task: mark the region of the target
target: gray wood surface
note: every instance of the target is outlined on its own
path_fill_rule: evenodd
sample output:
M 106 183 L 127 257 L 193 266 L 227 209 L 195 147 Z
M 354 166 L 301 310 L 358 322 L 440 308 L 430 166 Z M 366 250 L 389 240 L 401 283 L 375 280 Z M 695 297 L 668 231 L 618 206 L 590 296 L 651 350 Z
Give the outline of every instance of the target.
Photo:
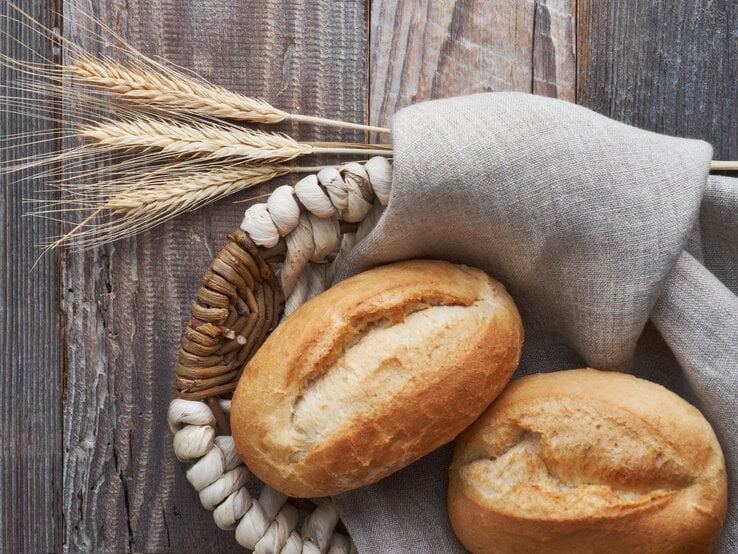
M 184 466 L 174 459 L 165 413 L 174 392 L 173 366 L 183 328 L 202 273 L 228 233 L 238 227 L 245 207 L 229 200 L 173 222 L 140 237 L 82 255 L 66 253 L 62 262 L 63 308 L 67 314 L 68 373 L 64 423 L 65 458 L 63 492 L 64 536 L 70 551 L 218 552 L 239 550 L 232 533 L 220 532 L 184 477 Z M 279 107 L 363 121 L 367 95 L 363 3 L 299 0 L 277 3 L 211 0 L 194 2 L 126 2 L 105 0 L 96 16 L 149 55 L 160 55 L 229 88 L 268 99 Z M 77 27 L 84 20 L 77 12 L 89 4 L 68 0 L 65 4 L 66 35 L 83 37 Z M 302 136 L 319 137 L 317 129 L 299 129 Z M 328 139 L 341 137 L 323 132 Z
M 51 221 L 24 217 L 24 199 L 36 197 L 45 184 L 42 179 L 34 179 L 32 171 L 24 171 L 7 178 L 0 178 L 0 552 L 40 552 L 60 550 L 63 538 L 63 517 L 61 513 L 63 356 L 60 329 L 64 324 L 58 310 L 59 283 L 58 263 L 56 255 L 45 256 L 33 267 L 42 250 L 36 246 L 40 237 L 55 235 L 59 229 Z M 35 138 L 54 138 L 55 125 L 47 121 L 30 121 L 11 106 L 7 110 L 0 102 L 0 142 L 0 165 L 29 156 L 37 156 L 55 147 L 54 142 L 23 147 L 24 139 L 8 140 L 12 135 L 34 131 L 50 131 L 49 135 Z M 53 55 L 50 43 L 7 18 L 14 16 L 4 0 L 0 6 L 0 52 L 21 60 L 36 62 Z M 9 91 L 10 85 L 20 77 L 19 72 L 0 67 L 0 96 L 8 94 L 38 106 L 31 94 Z M 47 24 L 52 24 L 51 3 L 46 0 L 35 0 L 24 3 L 27 11 Z
M 738 154 L 738 3 L 734 0 L 681 0 L 677 2 L 642 0 L 627 2 L 615 0 L 578 0 L 578 30 L 577 102 L 615 119 L 643 128 L 672 135 L 703 139 L 713 144 L 715 159 L 737 159 Z
M 613 117 L 653 130 L 710 140 L 721 157 L 736 159 L 738 7 L 730 0 L 669 2 L 597 0 L 352 0 L 340 3 L 329 0 L 177 0 L 23 0 L 20 5 L 50 23 L 53 9 L 63 8 L 63 33 L 93 50 L 99 47 L 85 37 L 82 10 L 93 14 L 148 54 L 161 55 L 227 87 L 267 99 L 283 109 L 388 125 L 395 110 L 421 100 L 481 91 L 520 90 L 577 101 Z M 237 226 L 245 206 L 229 200 L 176 220 L 140 237 L 84 254 L 66 253 L 44 257 L 31 273 L 38 238 L 58 232 L 55 223 L 21 217 L 23 200 L 42 182 L 20 186 L 3 185 L 0 224 L 3 284 L 0 288 L 1 431 L 0 449 L 0 551 L 223 552 L 238 550 L 233 534 L 219 531 L 184 478 L 184 469 L 173 457 L 165 413 L 173 392 L 173 362 L 200 276 L 227 233 Z M 295 130 L 304 138 L 364 140 L 362 134 L 340 134 L 305 126 Z M 49 55 L 51 46 L 23 33 L 18 25 L 2 21 L 4 32 Z M 0 134 L 11 134 L 39 124 L 0 112 Z M 23 57 L 25 50 L 3 37 L 1 53 Z M 0 150 L 4 158 L 37 154 L 38 148 Z

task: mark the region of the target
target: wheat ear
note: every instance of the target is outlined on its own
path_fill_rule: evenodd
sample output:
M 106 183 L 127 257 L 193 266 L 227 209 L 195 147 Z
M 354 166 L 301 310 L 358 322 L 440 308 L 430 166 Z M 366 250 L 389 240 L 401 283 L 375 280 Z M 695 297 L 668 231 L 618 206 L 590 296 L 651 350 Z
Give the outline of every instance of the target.
M 250 129 L 225 128 L 212 125 L 184 124 L 150 118 L 130 120 L 112 121 L 96 125 L 84 125 L 79 128 L 79 135 L 100 147 L 116 149 L 137 149 L 158 150 L 165 153 L 180 155 L 197 155 L 212 158 L 236 157 L 249 161 L 286 161 L 311 152 L 311 146 L 300 143 L 285 135 L 269 133 Z
M 85 83 L 105 89 L 126 100 L 141 102 L 156 106 L 194 112 L 206 115 L 259 123 L 277 123 L 285 120 L 288 114 L 259 99 L 245 97 L 221 87 L 183 75 L 174 74 L 169 75 L 148 68 L 134 69 L 111 60 L 101 60 L 90 57 L 74 59 L 65 69 Z
M 158 107 L 189 112 L 215 117 L 258 123 L 270 124 L 288 120 L 300 122 L 377 132 L 388 133 L 389 129 L 298 114 L 292 114 L 276 108 L 263 100 L 245 96 L 183 73 L 156 70 L 149 67 L 134 69 L 108 59 L 101 60 L 90 57 L 81 57 L 74 60 L 64 69 L 84 83 L 102 88 L 125 100 L 139 102 Z
M 359 145 L 326 143 L 301 143 L 284 134 L 267 132 L 225 125 L 182 123 L 168 120 L 144 117 L 135 119 L 110 121 L 94 125 L 84 125 L 79 128 L 79 135 L 100 147 L 115 149 L 133 149 L 156 150 L 169 154 L 202 156 L 210 159 L 225 158 L 238 158 L 243 161 L 272 162 L 284 162 L 306 154 L 364 154 L 391 155 L 391 151 L 383 147 L 374 149 Z
M 105 203 L 104 208 L 126 219 L 157 218 L 163 214 L 174 215 L 186 212 L 216 200 L 290 172 L 290 168 L 271 166 L 242 166 L 244 167 L 223 168 L 184 176 L 159 185 L 133 189 L 114 196 Z
M 53 242 L 48 248 L 52 249 L 69 242 L 83 248 L 95 246 L 134 235 L 158 225 L 183 213 L 195 210 L 205 205 L 283 175 L 294 173 L 316 172 L 327 166 L 307 166 L 237 165 L 196 172 L 175 178 L 141 186 L 134 184 L 123 190 L 112 195 L 67 233 Z M 94 223 L 95 218 L 107 213 L 111 219 L 103 223 Z

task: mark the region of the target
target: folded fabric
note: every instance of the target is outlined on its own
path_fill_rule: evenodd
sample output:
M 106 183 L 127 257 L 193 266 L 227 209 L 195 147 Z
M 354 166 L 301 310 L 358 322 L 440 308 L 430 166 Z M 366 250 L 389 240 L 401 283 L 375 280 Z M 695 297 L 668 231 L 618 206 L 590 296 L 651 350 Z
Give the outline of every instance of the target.
M 719 550 L 726 553 L 738 550 L 737 482 L 738 446 L 734 433 L 738 410 L 738 179 L 707 176 L 713 149 L 705 142 L 664 136 L 630 127 L 570 103 L 519 93 L 491 93 L 423 103 L 400 111 L 393 121 L 394 179 L 390 203 L 375 229 L 355 247 L 339 269 L 339 279 L 392 260 L 422 257 L 444 259 L 479 267 L 504 283 L 516 300 L 524 320 L 526 340 L 517 376 L 584 366 L 624 370 L 665 385 L 699 407 L 715 428 L 725 453 L 730 483 L 728 515 Z M 341 516 L 361 552 L 462 552 L 446 516 L 446 483 L 451 451 L 450 444 L 378 484 L 334 498 Z

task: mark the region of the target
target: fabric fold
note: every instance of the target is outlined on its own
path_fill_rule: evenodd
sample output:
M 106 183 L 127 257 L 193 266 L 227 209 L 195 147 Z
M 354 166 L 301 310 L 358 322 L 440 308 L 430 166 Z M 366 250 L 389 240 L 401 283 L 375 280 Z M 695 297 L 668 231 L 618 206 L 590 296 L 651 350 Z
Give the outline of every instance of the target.
M 707 143 L 658 135 L 621 124 L 574 104 L 521 93 L 490 93 L 422 103 L 399 111 L 393 120 L 394 180 L 389 206 L 376 229 L 352 253 L 339 275 L 343 277 L 379 264 L 410 257 L 444 258 L 481 267 L 505 283 L 517 300 L 556 323 L 566 341 L 591 365 L 606 368 L 622 367 L 629 357 L 666 278 L 681 252 L 696 219 L 713 151 Z M 600 318 L 602 324 L 588 325 L 593 318 Z
M 652 321 L 673 353 L 687 382 L 697 398 L 700 408 L 719 436 L 729 471 L 729 503 L 726 522 L 721 544 L 721 552 L 738 552 L 738 509 L 735 473 L 738 463 L 738 444 L 735 440 L 735 433 L 738 422 L 738 297 L 690 254 L 683 252 L 670 276 L 651 316 Z M 734 193 L 738 199 L 738 182 Z M 738 212 L 733 216 L 738 219 Z
M 339 279 L 390 261 L 421 257 L 438 258 L 479 267 L 504 283 L 516 300 L 524 320 L 526 339 L 518 375 L 586 366 L 626 370 L 669 387 L 699 404 L 715 427 L 729 458 L 731 476 L 736 460 L 727 421 L 736 422 L 736 353 L 717 337 L 732 338 L 726 321 L 723 330 L 707 324 L 714 306 L 704 299 L 714 293 L 725 306 L 736 289 L 716 292 L 720 280 L 736 274 L 734 253 L 738 238 L 725 239 L 730 224 L 716 225 L 711 214 L 717 211 L 738 221 L 738 185 L 731 179 L 707 178 L 713 149 L 705 142 L 664 136 L 630 127 L 570 103 L 519 93 L 492 93 L 423 103 L 400 111 L 393 121 L 394 173 L 391 201 L 375 229 L 358 244 L 338 269 Z M 336 497 L 338 509 L 361 552 L 452 552 L 459 548 L 446 517 L 445 489 L 451 446 L 446 447 L 376 485 Z M 714 351 L 712 357 L 689 344 L 701 332 L 715 333 L 716 338 L 702 342 Z M 738 524 L 731 518 L 723 535 L 723 548 L 734 547 Z M 695 269 L 700 263 L 682 252 L 687 247 L 702 254 L 709 268 Z M 709 260 L 722 263 L 718 277 L 710 277 Z M 694 308 L 681 312 L 670 307 L 688 300 Z M 645 325 L 653 311 L 656 329 Z M 730 316 L 721 311 L 717 320 Z M 685 272 L 694 279 L 685 283 Z

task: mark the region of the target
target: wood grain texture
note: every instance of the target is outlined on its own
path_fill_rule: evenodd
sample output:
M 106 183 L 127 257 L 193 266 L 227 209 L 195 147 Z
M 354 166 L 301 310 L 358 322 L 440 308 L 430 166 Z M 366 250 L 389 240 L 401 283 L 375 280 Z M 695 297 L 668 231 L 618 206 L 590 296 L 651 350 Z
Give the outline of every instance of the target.
M 58 311 L 58 263 L 55 255 L 43 256 L 33 268 L 41 249 L 36 246 L 40 237 L 57 234 L 57 224 L 46 220 L 24 217 L 24 198 L 34 198 L 46 184 L 43 179 L 35 178 L 31 170 L 7 176 L 0 175 L 0 340 L 0 552 L 36 552 L 59 551 L 62 543 L 61 489 L 62 465 L 61 421 L 62 385 L 62 355 Z M 56 132 L 55 124 L 45 121 L 30 121 L 11 103 L 5 103 L 5 94 L 39 107 L 41 113 L 50 114 L 49 104 L 30 94 L 20 92 L 15 84 L 21 73 L 0 67 L 0 139 L 20 133 L 49 131 L 45 138 L 53 138 Z M 0 5 L 0 52 L 19 60 L 41 62 L 43 57 L 53 58 L 52 44 L 11 19 L 18 15 L 3 1 Z M 22 138 L 0 143 L 0 165 L 28 156 L 38 156 L 56 147 L 56 141 L 24 147 Z M 32 0 L 24 3 L 24 9 L 47 25 L 54 24 L 51 15 L 52 4 L 46 0 Z M 35 55 L 24 44 L 36 51 Z
M 388 125 L 394 112 L 415 101 L 497 89 L 529 91 L 579 102 L 612 117 L 656 131 L 703 138 L 715 144 L 717 158 L 738 159 L 738 5 L 731 0 L 669 2 L 592 0 L 355 0 L 340 2 L 328 0 L 19 0 L 20 5 L 44 23 L 54 24 L 53 10 L 63 10 L 65 35 L 93 49 L 98 47 L 82 34 L 83 11 L 94 15 L 149 54 L 159 54 L 229 88 L 268 99 L 280 108 Z M 174 391 L 173 362 L 200 276 L 228 233 L 238 225 L 245 206 L 229 200 L 180 218 L 138 238 L 86 253 L 43 257 L 32 272 L 38 238 L 58 233 L 57 224 L 23 217 L 22 199 L 45 185 L 36 179 L 21 187 L 3 183 L 0 198 L 0 260 L 2 264 L 0 356 L 0 550 L 10 552 L 72 552 L 240 552 L 232 533 L 219 531 L 184 477 L 184 467 L 173 458 L 165 411 Z M 8 35 L 48 56 L 52 46 L 3 19 L 1 53 L 23 58 L 30 54 Z M 306 139 L 363 139 L 362 135 L 303 126 L 286 128 Z M 0 112 L 0 135 L 38 129 L 41 122 Z M 40 154 L 41 146 L 0 150 L 2 160 Z M 13 78 L 12 72 L 0 71 L 0 86 Z M 7 14 L 7 2 L 1 2 L 0 13 Z
M 624 2 L 613 0 L 578 0 L 578 69 L 577 102 L 616 119 L 660 133 L 704 139 L 713 144 L 716 159 L 738 159 L 738 3 L 733 0 L 658 2 L 647 0 Z
M 184 476 L 185 467 L 174 459 L 165 413 L 174 393 L 174 363 L 182 331 L 201 276 L 228 233 L 238 227 L 245 206 L 229 200 L 181 218 L 139 237 L 85 254 L 66 254 L 63 261 L 63 305 L 68 321 L 68 382 L 65 408 L 64 535 L 68 551 L 217 552 L 240 551 L 232 532 L 219 531 Z M 275 3 L 236 0 L 178 1 L 109 0 L 88 3 L 83 0 L 65 1 L 65 34 L 93 48 L 80 31 L 81 10 L 90 11 L 148 54 L 162 56 L 231 89 L 265 98 L 281 108 L 360 121 L 366 116 L 366 17 L 362 1 L 341 2 L 297 0 Z M 299 129 L 301 137 L 335 139 L 341 137 L 363 140 L 363 135 L 333 133 L 308 126 Z
M 575 101 L 576 81 L 576 56 L 575 23 L 576 0 L 540 0 L 536 1 L 533 38 L 533 83 L 531 92 L 539 95 L 557 98 L 571 102 Z
M 392 114 L 402 107 L 424 100 L 481 92 L 513 90 L 538 93 L 573 100 L 575 87 L 573 0 L 408 0 L 403 2 L 377 0 L 372 3 L 370 120 L 389 126 Z

